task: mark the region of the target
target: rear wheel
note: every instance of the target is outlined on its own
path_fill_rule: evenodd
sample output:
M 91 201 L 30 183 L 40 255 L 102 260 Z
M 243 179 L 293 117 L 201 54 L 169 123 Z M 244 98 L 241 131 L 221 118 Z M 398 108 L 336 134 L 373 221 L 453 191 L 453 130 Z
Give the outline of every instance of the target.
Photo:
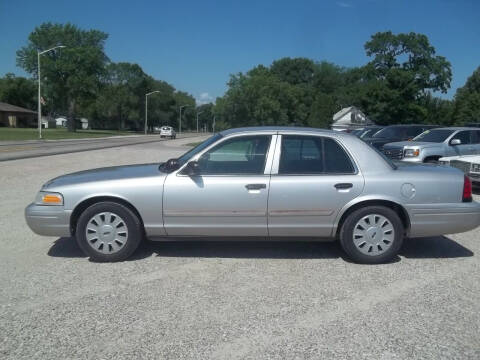
M 370 264 L 375 264 L 387 262 L 393 259 L 398 253 L 403 241 L 404 231 L 403 225 L 397 213 L 389 208 L 381 206 L 370 206 L 356 210 L 349 215 L 343 224 L 340 233 L 340 242 L 342 247 L 352 260 L 359 263 Z
M 140 221 L 136 215 L 128 208 L 120 204 L 113 202 L 99 202 L 86 209 L 81 215 L 78 221 L 76 231 L 76 239 L 81 249 L 89 256 L 91 260 L 102 262 L 112 262 L 125 260 L 132 255 L 140 243 L 143 236 L 142 226 Z

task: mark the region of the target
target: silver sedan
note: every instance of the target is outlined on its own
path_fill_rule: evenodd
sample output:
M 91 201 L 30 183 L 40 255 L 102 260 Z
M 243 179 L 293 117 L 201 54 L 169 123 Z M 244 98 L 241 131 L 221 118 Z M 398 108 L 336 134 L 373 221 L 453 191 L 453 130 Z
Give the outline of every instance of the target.
M 215 135 L 177 159 L 171 159 L 165 163 L 116 167 L 91 170 L 58 177 L 45 183 L 33 203 L 26 208 L 26 220 L 31 229 L 38 234 L 48 236 L 73 236 L 86 254 L 95 261 L 122 261 L 131 255 L 144 237 L 155 241 L 213 237 L 219 238 L 240 237 L 247 239 L 306 239 L 329 241 L 338 240 L 345 251 L 354 261 L 362 263 L 383 263 L 395 257 L 405 237 L 424 237 L 468 231 L 480 225 L 480 204 L 472 201 L 470 180 L 458 169 L 427 165 L 396 165 L 355 136 L 343 133 L 314 129 L 287 127 L 259 127 L 228 130 Z

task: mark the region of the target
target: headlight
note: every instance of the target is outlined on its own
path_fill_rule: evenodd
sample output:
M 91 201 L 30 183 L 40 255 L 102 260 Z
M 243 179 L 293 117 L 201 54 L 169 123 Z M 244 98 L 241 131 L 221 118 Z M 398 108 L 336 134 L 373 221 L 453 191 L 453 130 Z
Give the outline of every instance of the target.
M 445 161 L 441 160 L 438 162 L 440 165 L 449 165 L 449 161 Z
M 40 191 L 37 195 L 35 201 L 36 205 L 56 205 L 58 206 L 63 205 L 63 197 L 60 193 L 48 192 Z
M 405 149 L 404 154 L 405 157 L 415 157 L 419 156 L 420 150 L 418 149 Z
M 475 173 L 480 173 L 480 164 L 471 163 L 473 164 L 471 164 L 470 172 Z

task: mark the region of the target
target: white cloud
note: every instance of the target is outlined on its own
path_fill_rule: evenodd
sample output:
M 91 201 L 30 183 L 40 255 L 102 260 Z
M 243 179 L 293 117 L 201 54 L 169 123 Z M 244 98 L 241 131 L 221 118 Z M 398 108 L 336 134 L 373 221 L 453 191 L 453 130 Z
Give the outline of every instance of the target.
M 212 96 L 207 92 L 202 92 L 196 99 L 196 104 L 197 106 L 206 104 L 214 102 L 214 100 Z
M 336 4 L 340 7 L 345 8 L 349 8 L 353 7 L 352 4 L 344 2 L 337 2 Z

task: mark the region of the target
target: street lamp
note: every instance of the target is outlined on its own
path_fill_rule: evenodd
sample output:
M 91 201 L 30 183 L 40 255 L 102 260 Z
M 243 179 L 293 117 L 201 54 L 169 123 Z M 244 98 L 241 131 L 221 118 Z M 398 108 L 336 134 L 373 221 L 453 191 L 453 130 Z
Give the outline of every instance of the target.
M 180 105 L 179 121 L 179 134 L 181 134 L 182 124 L 181 125 L 182 119 L 182 109 L 189 106 L 190 105 L 182 105 L 181 107 Z
M 153 94 L 155 93 L 159 93 L 160 91 L 156 90 L 158 91 L 153 91 L 145 95 L 145 127 L 144 132 L 145 130 L 145 135 L 147 135 L 147 125 L 148 107 L 148 96 Z
M 54 50 L 58 48 L 64 48 L 67 46 L 60 45 L 49 49 L 42 51 L 37 50 L 37 63 L 38 85 L 38 121 L 39 139 L 42 139 L 42 133 L 41 129 L 42 125 L 41 116 L 41 78 L 40 59 L 40 55 L 41 55 Z
M 199 131 L 199 115 L 203 113 L 203 111 L 199 112 L 197 112 L 196 116 L 196 120 L 197 134 Z

